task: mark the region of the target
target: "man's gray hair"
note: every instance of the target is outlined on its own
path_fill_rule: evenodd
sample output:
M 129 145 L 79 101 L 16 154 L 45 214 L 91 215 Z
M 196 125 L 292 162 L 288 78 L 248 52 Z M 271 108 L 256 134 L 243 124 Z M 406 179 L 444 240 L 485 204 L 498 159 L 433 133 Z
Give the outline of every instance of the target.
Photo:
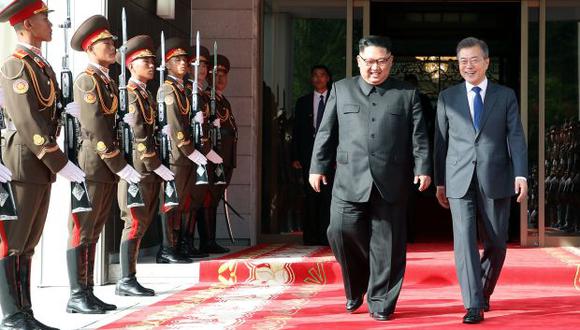
M 467 37 L 460 41 L 457 46 L 456 51 L 457 56 L 461 50 L 465 48 L 469 48 L 477 46 L 479 46 L 482 50 L 484 54 L 484 58 L 488 58 L 489 56 L 489 50 L 488 46 L 486 42 L 480 39 L 478 39 L 474 37 Z

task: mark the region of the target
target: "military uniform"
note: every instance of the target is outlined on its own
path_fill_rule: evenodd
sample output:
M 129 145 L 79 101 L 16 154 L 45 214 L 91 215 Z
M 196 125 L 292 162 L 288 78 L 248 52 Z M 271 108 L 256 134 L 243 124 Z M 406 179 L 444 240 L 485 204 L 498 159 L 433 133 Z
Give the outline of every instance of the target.
M 186 256 L 195 258 L 206 257 L 210 255 L 196 249 L 193 244 L 198 212 L 203 206 L 209 191 L 212 178 L 210 172 L 212 164 L 208 163 L 205 167 L 200 168 L 197 164 L 193 164 L 194 168 L 194 179 L 190 189 L 191 197 L 188 210 L 184 215 L 183 221 L 180 232 L 179 248 L 179 252 Z M 204 87 L 207 83 L 205 81 L 198 81 L 197 98 L 198 102 L 197 111 L 201 111 L 203 115 L 203 121 L 195 124 L 199 127 L 198 137 L 195 136 L 197 132 L 193 131 L 192 141 L 194 141 L 196 147 L 202 154 L 207 155 L 211 149 L 211 141 L 209 137 L 209 126 L 208 122 L 209 110 L 209 97 L 204 91 Z M 200 65 L 209 65 L 209 50 L 205 47 L 200 45 Z M 193 84 L 190 83 L 186 85 L 187 96 L 191 99 L 193 91 Z M 196 60 L 195 55 L 193 55 L 189 61 L 192 63 Z M 189 52 L 195 54 L 195 45 Z M 190 119 L 194 117 L 195 113 L 191 113 Z
M 76 79 L 74 85 L 74 100 L 80 107 L 81 144 L 78 156 L 79 166 L 86 172 L 86 185 L 92 207 L 90 212 L 71 213 L 69 217 L 69 236 L 67 254 L 67 261 L 71 291 L 67 307 L 67 312 L 84 313 L 103 313 L 107 310 L 115 310 L 116 306 L 104 303 L 93 294 L 96 245 L 103 227 L 111 215 L 111 206 L 114 201 L 118 180 L 116 173 L 128 165 L 119 149 L 117 129 L 118 91 L 116 84 L 108 75 L 108 69 L 91 62 L 86 69 Z M 81 24 L 71 39 L 71 47 L 78 51 L 86 51 L 88 47 L 99 41 L 115 37 L 108 31 L 110 25 L 104 16 L 95 15 Z
M 171 133 L 169 137 L 171 142 L 170 167 L 175 174 L 175 180 L 179 201 L 178 207 L 168 211 L 162 219 L 163 235 L 163 241 L 157 257 L 157 263 L 178 262 L 191 262 L 190 257 L 202 257 L 185 238 L 182 233 L 189 228 L 189 216 L 192 203 L 192 192 L 196 179 L 197 165 L 187 157 L 196 150 L 195 142 L 192 134 L 191 117 L 191 96 L 182 80 L 169 74 L 158 92 L 163 94 L 167 112 L 168 123 Z M 175 56 L 188 56 L 187 46 L 184 41 L 178 38 L 173 38 L 166 41 L 165 54 L 158 54 L 165 57 L 166 62 Z M 181 249 L 177 250 L 179 240 Z
M 129 112 L 135 114 L 136 119 L 135 124 L 131 126 L 133 135 L 133 164 L 135 168 L 142 176 L 140 183 L 144 206 L 128 208 L 127 203 L 127 193 L 129 185 L 124 179 L 119 182 L 117 195 L 122 219 L 125 223 L 122 234 L 120 246 L 120 260 L 122 272 L 122 277 L 117 284 L 116 294 L 128 296 L 152 296 L 156 293 L 151 289 L 144 288 L 136 280 L 136 266 L 141 240 L 150 224 L 158 213 L 160 188 L 162 180 L 153 171 L 162 165 L 157 150 L 156 137 L 156 117 L 157 105 L 152 95 L 146 88 L 146 84 L 133 77 L 129 80 L 128 86 Z M 131 38 L 127 43 L 127 58 L 131 60 L 125 65 L 130 66 L 130 61 L 146 58 L 154 58 L 153 51 L 153 42 L 150 36 L 141 35 Z
M 58 121 L 60 114 L 57 104 L 60 93 L 55 74 L 48 62 L 43 58 L 38 48 L 20 42 L 13 54 L 3 62 L 0 68 L 0 84 L 4 91 L 6 130 L 2 137 L 2 156 L 6 166 L 13 173 L 12 184 L 18 219 L 13 221 L 0 221 L 0 303 L 4 317 L 1 327 L 8 329 L 52 329 L 33 319 L 30 295 L 30 282 L 31 260 L 35 247 L 40 239 L 47 215 L 52 184 L 55 180 L 55 174 L 67 165 L 68 159 L 56 143 L 59 127 Z M 37 14 L 46 14 L 49 10 L 42 1 L 30 1 L 9 2 L 0 7 L 0 22 L 10 21 L 13 26 Z
M 216 242 L 216 227 L 217 209 L 219 202 L 223 197 L 225 191 L 231 180 L 236 163 L 237 142 L 238 138 L 237 133 L 237 125 L 229 101 L 218 91 L 216 91 L 216 116 L 220 123 L 220 128 L 221 140 L 216 150 L 223 159 L 223 168 L 225 172 L 226 185 L 212 184 L 210 187 L 210 194 L 206 199 L 204 207 L 203 220 L 198 222 L 198 230 L 200 234 L 200 249 L 202 252 L 215 253 L 221 253 L 228 252 L 229 249 L 219 246 Z M 225 56 L 217 54 L 217 70 L 228 74 L 230 67 L 229 61 Z M 210 172 L 214 177 L 218 174 L 215 169 L 215 165 L 211 165 Z M 212 58 L 212 68 L 213 66 L 213 56 Z

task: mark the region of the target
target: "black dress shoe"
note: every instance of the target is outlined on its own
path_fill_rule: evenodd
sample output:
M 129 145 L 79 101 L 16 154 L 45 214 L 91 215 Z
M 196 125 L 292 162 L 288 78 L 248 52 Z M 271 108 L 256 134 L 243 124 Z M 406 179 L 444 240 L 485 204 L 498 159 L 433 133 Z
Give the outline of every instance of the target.
M 484 319 L 484 310 L 480 308 L 469 308 L 463 319 L 463 323 L 470 324 L 477 324 L 483 321 Z
M 173 249 L 168 247 L 162 247 L 159 251 L 156 258 L 156 262 L 159 263 L 191 263 L 192 261 L 191 259 L 183 257 L 183 256 L 178 253 Z
M 27 313 L 23 312 L 18 312 L 4 318 L 0 324 L 0 329 L 13 330 L 33 330 L 37 329 L 37 327 L 32 320 L 32 319 Z
M 489 312 L 490 310 L 490 297 L 486 297 L 484 303 L 484 312 Z
M 391 319 L 391 316 L 392 314 L 385 312 L 371 312 L 370 315 L 372 318 L 378 321 L 387 321 Z
M 117 283 L 115 291 L 116 295 L 125 296 L 154 296 L 155 294 L 154 290 L 143 287 L 137 280 L 135 277 L 128 277 L 120 279 Z
M 346 308 L 347 312 L 352 313 L 356 311 L 362 304 L 364 299 L 363 300 L 363 296 L 359 296 L 361 297 L 357 297 L 354 299 L 348 299 L 346 303 Z

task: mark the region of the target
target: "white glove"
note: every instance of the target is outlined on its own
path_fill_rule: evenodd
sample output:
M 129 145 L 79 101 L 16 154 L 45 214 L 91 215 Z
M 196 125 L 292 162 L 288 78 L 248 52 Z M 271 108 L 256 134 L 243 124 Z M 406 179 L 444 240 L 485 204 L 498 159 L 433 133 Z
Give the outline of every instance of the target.
M 160 165 L 156 170 L 155 168 L 154 172 L 165 181 L 169 181 L 174 180 L 174 173 L 169 170 L 166 166 L 162 165 Z
M 132 127 L 136 125 L 136 122 L 137 118 L 135 112 L 130 112 L 126 114 L 125 114 L 123 118 L 123 121 Z
M 223 158 L 213 150 L 210 150 L 206 156 L 206 158 L 210 161 L 215 164 L 222 164 L 223 162 Z
M 0 108 L 2 108 L 4 104 L 4 93 L 2 87 L 0 87 Z
M 116 173 L 120 178 L 128 182 L 129 183 L 139 183 L 142 177 L 141 176 L 132 166 L 128 165 L 126 165 L 122 170 Z
M 72 116 L 77 119 L 80 119 L 81 108 L 79 104 L 75 102 L 72 102 L 68 104 L 67 105 L 65 108 L 66 113 Z
M 162 133 L 167 136 L 171 136 L 171 127 L 168 125 L 164 125 L 162 129 Z
M 85 173 L 77 166 L 70 161 L 67 162 L 67 163 L 57 174 L 68 180 L 72 182 L 83 182 L 85 177 Z
M 205 156 L 200 152 L 198 150 L 194 150 L 194 152 L 189 155 L 188 154 L 188 158 L 199 166 L 200 165 L 207 165 L 207 160 Z
M 216 118 L 212 123 L 213 126 L 219 128 L 221 127 L 221 120 L 218 118 Z
M 1 183 L 5 183 L 12 180 L 12 174 L 11 172 L 8 168 L 1 164 L 0 165 L 0 181 Z
M 203 124 L 202 123 L 204 122 L 204 118 L 203 113 L 202 111 L 197 111 L 197 112 L 194 117 L 194 121 L 197 123 Z

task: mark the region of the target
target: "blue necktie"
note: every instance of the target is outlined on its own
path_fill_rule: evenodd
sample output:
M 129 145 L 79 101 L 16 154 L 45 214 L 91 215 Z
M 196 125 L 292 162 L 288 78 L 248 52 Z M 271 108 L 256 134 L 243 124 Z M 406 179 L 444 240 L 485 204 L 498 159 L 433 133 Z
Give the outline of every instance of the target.
M 324 95 L 320 95 L 320 100 L 318 105 L 316 123 L 316 131 L 318 131 L 320 124 L 322 120 L 323 115 L 325 106 L 324 101 Z
M 477 95 L 475 95 L 473 107 L 474 113 L 473 123 L 476 130 L 479 131 L 480 127 L 480 121 L 484 108 L 483 101 L 480 93 L 481 89 L 480 87 L 476 86 L 472 88 L 472 90 Z

